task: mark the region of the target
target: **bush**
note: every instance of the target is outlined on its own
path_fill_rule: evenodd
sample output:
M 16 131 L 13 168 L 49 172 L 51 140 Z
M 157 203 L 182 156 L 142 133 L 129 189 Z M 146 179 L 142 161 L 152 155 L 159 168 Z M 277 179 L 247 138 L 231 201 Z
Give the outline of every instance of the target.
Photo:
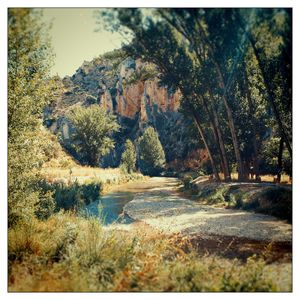
M 192 194 L 198 194 L 199 191 L 197 186 L 194 182 L 193 184 L 193 177 L 189 175 L 187 175 L 183 177 L 182 180 L 184 187 L 183 185 L 184 190 L 185 190 Z
M 46 219 L 48 218 L 54 213 L 56 205 L 55 201 L 53 197 L 53 193 L 49 191 L 45 192 L 40 194 L 39 200 L 36 206 L 36 208 L 35 215 L 40 219 Z
M 80 184 L 76 181 L 70 184 L 66 184 L 62 182 L 57 182 L 52 184 L 46 183 L 48 182 L 43 182 L 43 189 L 46 191 L 51 191 L 53 194 L 55 200 L 56 206 L 55 210 L 57 211 L 61 209 L 68 210 L 74 210 L 78 211 L 82 209 L 86 205 L 98 199 L 103 188 L 102 182 L 98 181 L 93 181 L 89 183 Z
M 143 174 L 149 175 L 151 176 L 158 175 L 162 172 L 165 167 L 166 160 L 165 159 L 165 155 L 164 151 L 157 134 L 153 127 L 148 127 L 138 141 L 139 149 L 140 167 Z
M 136 153 L 135 148 L 133 144 L 130 140 L 127 140 L 125 144 L 125 150 L 122 155 L 121 160 L 121 171 L 122 169 L 125 173 L 129 173 L 129 174 L 135 171 L 136 167 Z
M 247 209 L 253 210 L 257 212 L 272 215 L 276 217 L 288 220 L 291 224 L 292 220 L 292 191 L 285 188 L 277 187 L 272 187 L 255 194 L 249 199 L 243 203 L 242 208 Z
M 87 108 L 79 107 L 74 108 L 67 116 L 74 129 L 74 132 L 71 136 L 72 147 L 73 147 L 83 162 L 93 166 L 97 166 L 101 157 L 106 154 L 108 154 L 110 150 L 114 148 L 114 142 L 110 135 L 119 130 L 119 126 L 114 115 L 108 112 L 102 107 L 98 105 L 92 105 Z

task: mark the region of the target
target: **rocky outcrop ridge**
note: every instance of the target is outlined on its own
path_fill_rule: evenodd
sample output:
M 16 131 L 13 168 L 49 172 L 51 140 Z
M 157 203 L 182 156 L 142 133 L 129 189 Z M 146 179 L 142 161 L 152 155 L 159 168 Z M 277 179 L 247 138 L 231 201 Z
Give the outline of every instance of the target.
M 107 110 L 112 112 L 117 116 L 122 129 L 115 137 L 117 149 L 106 158 L 106 164 L 110 166 L 118 165 L 124 142 L 128 138 L 135 140 L 149 124 L 158 131 L 162 143 L 165 149 L 167 161 L 171 161 L 175 159 L 181 159 L 186 156 L 189 150 L 195 148 L 195 143 L 189 140 L 189 135 L 187 130 L 189 122 L 178 112 L 181 94 L 177 91 L 173 91 L 159 84 L 159 75 L 154 65 L 144 63 L 140 60 L 135 60 L 129 57 L 123 58 L 120 52 L 116 51 L 107 55 L 101 56 L 89 62 L 84 62 L 71 77 L 67 76 L 62 79 L 63 91 L 60 100 L 55 107 L 47 111 L 45 122 L 52 132 L 60 134 L 64 144 L 68 148 L 68 140 L 72 130 L 65 116 L 68 111 L 77 105 L 86 106 L 97 104 L 104 106 Z

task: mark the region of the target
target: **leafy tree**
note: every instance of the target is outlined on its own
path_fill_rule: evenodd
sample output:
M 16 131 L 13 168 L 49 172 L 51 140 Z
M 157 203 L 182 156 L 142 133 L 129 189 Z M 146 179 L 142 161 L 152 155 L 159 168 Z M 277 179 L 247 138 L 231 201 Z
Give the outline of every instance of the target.
M 138 139 L 139 151 L 140 165 L 141 171 L 145 174 L 153 176 L 153 175 L 157 175 L 164 169 L 166 160 L 165 161 L 165 156 L 163 148 L 161 144 L 157 133 L 153 127 L 148 127 L 145 131 L 143 135 Z
M 125 144 L 125 150 L 122 154 L 121 161 L 121 168 L 127 173 L 132 173 L 134 170 L 135 172 L 136 164 L 136 153 L 135 148 L 133 143 L 128 139 Z
M 187 117 L 192 116 L 197 127 L 201 140 L 208 154 L 215 178 L 218 179 L 218 169 L 222 170 L 226 179 L 230 181 L 230 169 L 237 166 L 239 180 L 247 179 L 248 168 L 253 164 L 255 174 L 259 177 L 259 161 L 266 159 L 262 151 L 262 144 L 273 135 L 278 136 L 278 168 L 281 169 L 284 146 L 292 156 L 291 132 L 291 40 L 291 9 L 285 9 L 168 9 L 164 8 L 149 10 L 146 14 L 144 9 L 115 9 L 110 15 L 116 17 L 115 22 L 110 18 L 113 30 L 130 30 L 132 41 L 122 48 L 129 54 L 148 62 L 154 63 L 159 69 L 161 83 L 174 89 L 178 89 L 182 92 L 181 108 Z
M 292 73 L 292 12 L 290 8 L 285 9 L 281 8 L 279 9 L 267 10 L 259 9 L 255 11 L 255 18 L 253 22 L 252 30 L 247 35 L 261 74 L 266 94 L 266 98 L 269 103 L 273 115 L 275 119 L 280 133 L 292 158 L 292 91 L 291 87 Z M 241 22 L 242 25 L 245 29 L 245 17 Z M 242 10 L 241 15 L 247 13 Z
M 9 225 L 13 224 L 20 219 L 28 219 L 34 216 L 39 207 L 45 207 L 42 202 L 45 200 L 49 203 L 45 206 L 52 207 L 51 200 L 51 195 L 45 194 L 38 188 L 36 183 L 39 179 L 39 170 L 44 161 L 44 155 L 39 137 L 40 129 L 42 125 L 42 116 L 45 105 L 52 101 L 56 90 L 55 85 L 49 78 L 49 73 L 51 62 L 51 50 L 47 33 L 47 26 L 41 22 L 41 13 L 33 9 L 27 9 L 13 8 L 8 10 L 8 203 L 9 211 L 8 213 Z
M 160 78 L 162 83 L 174 89 L 180 89 L 183 96 L 182 102 L 186 105 L 181 106 L 192 117 L 204 146 L 209 154 L 209 157 L 215 178 L 219 179 L 218 171 L 216 166 L 216 162 L 212 152 L 202 125 L 198 118 L 200 118 L 197 105 L 196 106 L 197 99 L 194 85 L 196 86 L 199 81 L 198 67 L 194 66 L 194 61 L 187 53 L 186 45 L 182 44 L 180 40 L 169 25 L 164 22 L 153 22 L 149 18 L 147 26 L 141 26 L 142 17 L 139 10 L 124 10 L 120 9 L 119 14 L 120 22 L 129 28 L 134 32 L 135 36 L 131 44 L 124 48 L 129 53 L 157 65 L 161 74 Z
M 81 107 L 77 107 L 70 112 L 67 116 L 72 125 L 74 132 L 71 136 L 72 145 L 75 149 L 75 150 L 84 162 L 92 166 L 98 166 L 100 158 L 114 148 L 114 142 L 110 135 L 119 130 L 119 126 L 114 115 L 108 112 L 102 107 L 98 105 L 92 105 L 87 108 Z

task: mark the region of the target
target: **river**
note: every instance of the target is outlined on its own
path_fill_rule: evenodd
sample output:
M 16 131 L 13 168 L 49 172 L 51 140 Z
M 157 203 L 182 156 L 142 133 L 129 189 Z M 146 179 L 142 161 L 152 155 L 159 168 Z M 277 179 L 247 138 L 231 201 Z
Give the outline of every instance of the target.
M 138 181 L 136 182 L 132 182 L 116 186 L 111 189 L 110 192 L 100 197 L 100 198 L 86 206 L 86 212 L 89 216 L 93 216 L 99 218 L 104 225 L 109 225 L 115 222 L 117 223 L 128 224 L 133 221 L 128 217 L 123 215 L 123 211 L 124 205 L 131 201 L 137 193 L 141 193 L 146 192 L 157 190 L 161 190 L 165 188 L 175 187 L 179 184 L 179 180 L 175 178 L 153 177 L 143 182 Z

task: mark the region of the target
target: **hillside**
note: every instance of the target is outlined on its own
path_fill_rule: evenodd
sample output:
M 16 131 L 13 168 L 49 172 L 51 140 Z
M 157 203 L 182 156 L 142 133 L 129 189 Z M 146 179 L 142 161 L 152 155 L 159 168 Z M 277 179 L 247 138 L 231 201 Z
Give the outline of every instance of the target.
M 121 129 L 114 137 L 116 141 L 115 150 L 102 159 L 102 166 L 116 167 L 119 163 L 120 157 L 124 147 L 125 140 L 129 138 L 133 140 L 139 137 L 145 128 L 149 125 L 153 126 L 157 131 L 166 154 L 167 162 L 182 161 L 194 150 L 200 147 L 197 140 L 193 136 L 192 123 L 178 111 L 180 103 L 180 93 L 159 85 L 159 74 L 154 66 L 125 56 L 122 52 L 117 50 L 94 59 L 90 62 L 84 62 L 71 77 L 67 76 L 62 79 L 62 94 L 56 105 L 47 108 L 45 112 L 45 124 L 51 131 L 59 136 L 64 147 L 77 158 L 70 146 L 69 139 L 72 129 L 66 117 L 66 113 L 76 106 L 83 106 L 87 107 L 93 104 L 100 104 L 117 116 Z

